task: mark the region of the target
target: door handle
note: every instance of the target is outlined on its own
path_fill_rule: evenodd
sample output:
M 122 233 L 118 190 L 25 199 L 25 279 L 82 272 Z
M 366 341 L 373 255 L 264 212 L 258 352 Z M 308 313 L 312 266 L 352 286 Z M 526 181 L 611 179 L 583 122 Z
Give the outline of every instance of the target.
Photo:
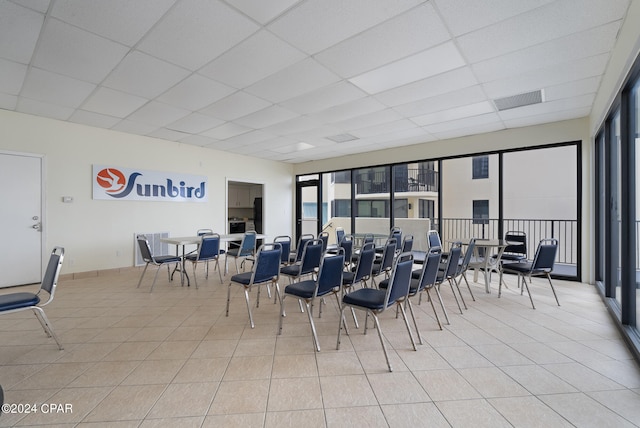
M 39 222 L 37 223 L 33 225 L 32 224 L 32 228 L 38 231 L 41 231 L 41 223 Z

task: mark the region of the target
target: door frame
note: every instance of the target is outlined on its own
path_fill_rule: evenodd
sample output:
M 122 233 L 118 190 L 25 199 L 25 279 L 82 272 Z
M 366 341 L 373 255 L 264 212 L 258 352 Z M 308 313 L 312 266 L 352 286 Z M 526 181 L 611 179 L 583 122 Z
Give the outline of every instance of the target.
M 47 191 L 45 178 L 47 169 L 46 166 L 46 156 L 42 154 L 23 152 L 19 152 L 0 149 L 0 155 L 7 155 L 28 157 L 32 158 L 36 158 L 40 160 L 40 186 L 41 192 L 40 199 L 40 220 L 41 224 L 40 241 L 40 279 L 42 279 L 48 260 L 46 248 L 46 235 L 48 231 L 46 197 Z

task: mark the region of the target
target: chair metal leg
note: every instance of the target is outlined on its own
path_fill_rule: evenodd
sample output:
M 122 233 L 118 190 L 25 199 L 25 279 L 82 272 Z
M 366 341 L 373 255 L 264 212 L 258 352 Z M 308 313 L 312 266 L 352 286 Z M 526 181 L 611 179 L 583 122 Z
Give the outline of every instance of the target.
M 439 318 L 436 311 L 435 306 L 429 292 L 429 291 L 428 287 L 426 290 L 428 297 L 428 299 L 430 303 L 440 330 L 443 330 L 443 328 Z
M 450 325 L 450 321 L 442 298 L 440 293 L 438 287 L 434 287 L 435 291 L 440 303 L 441 307 L 443 310 L 447 324 Z
M 461 293 L 458 282 L 455 278 L 453 278 L 450 282 L 450 286 L 452 280 L 453 284 L 455 284 L 457 290 L 464 307 L 465 310 L 468 310 L 468 308 Z
M 454 291 L 453 286 L 450 279 L 448 279 L 449 284 L 451 288 L 451 290 L 457 305 L 459 309 L 461 314 L 463 314 L 462 307 L 461 307 L 457 297 Z
M 247 308 L 250 322 L 250 323 L 252 330 L 255 326 L 252 315 L 250 303 L 249 294 L 249 289 L 245 287 L 244 291 Z
M 475 301 L 475 298 L 470 287 L 470 285 L 468 281 L 467 280 L 465 273 L 463 271 L 462 275 L 461 275 L 465 282 L 472 298 L 472 301 Z M 502 279 L 502 274 L 501 272 L 500 278 Z
M 413 306 L 410 299 L 408 297 L 406 301 L 407 303 L 408 308 L 409 306 L 409 311 L 413 320 L 414 326 L 416 330 L 418 338 L 418 342 L 421 346 L 423 343 L 420 331 L 418 327 L 413 308 Z
M 560 306 L 560 304 L 554 287 L 551 281 L 550 273 L 547 273 L 546 275 L 550 285 L 556 301 L 558 306 Z
M 524 284 L 522 288 L 523 291 L 525 287 L 529 296 L 531 304 L 532 304 L 532 308 L 535 309 L 535 305 L 534 305 L 532 297 L 530 291 L 529 287 L 526 281 L 526 278 L 523 277 L 522 283 Z M 522 295 L 522 292 L 521 293 Z
M 152 292 L 153 288 L 154 288 L 159 271 L 161 267 L 161 265 L 157 268 L 152 285 L 150 289 L 150 292 Z
M 54 339 L 60 350 L 63 350 L 63 348 L 59 341 L 57 336 L 53 330 L 51 324 L 42 308 L 35 306 L 33 308 L 34 312 L 48 335 Z
M 406 312 L 404 308 L 404 306 L 402 302 L 398 303 L 397 302 L 397 306 L 400 308 L 401 314 L 402 312 L 404 322 L 408 332 L 413 348 L 414 351 L 417 351 L 417 349 L 415 341 L 413 335 L 411 331 Z M 415 322 L 415 317 L 414 319 L 414 324 Z M 417 330 L 417 325 L 416 328 Z
M 149 263 L 146 263 L 142 273 L 139 279 L 139 281 L 137 285 L 137 288 L 139 288 L 141 284 L 143 278 L 149 265 Z
M 336 350 L 340 350 L 340 340 L 342 328 L 343 324 L 344 324 L 346 331 L 346 321 L 344 315 L 344 305 L 341 305 L 341 308 L 339 322 L 338 334 L 337 335 Z
M 315 348 L 319 353 L 320 351 L 320 347 L 318 338 L 315 326 L 313 319 L 311 308 L 309 303 L 306 303 L 307 311 L 307 313 L 310 325 L 314 344 Z
M 230 316 L 229 315 L 230 298 L 230 294 L 232 283 L 230 282 L 228 286 L 227 298 L 226 307 L 226 317 Z
M 378 335 L 382 346 L 386 361 L 390 372 L 394 371 L 391 365 L 386 347 L 384 341 L 378 318 L 376 314 L 372 313 L 377 331 L 378 331 Z M 368 310 L 367 313 L 369 312 Z M 366 325 L 366 320 L 365 323 Z

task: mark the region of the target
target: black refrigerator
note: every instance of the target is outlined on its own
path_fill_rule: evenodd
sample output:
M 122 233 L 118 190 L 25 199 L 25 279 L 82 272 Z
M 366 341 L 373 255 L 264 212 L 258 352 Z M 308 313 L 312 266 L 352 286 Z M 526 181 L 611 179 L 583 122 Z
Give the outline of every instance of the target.
M 253 202 L 253 214 L 255 230 L 257 234 L 263 233 L 263 222 L 262 224 L 263 218 L 263 199 L 260 197 L 256 197 Z M 261 240 L 257 243 L 259 247 L 262 243 Z

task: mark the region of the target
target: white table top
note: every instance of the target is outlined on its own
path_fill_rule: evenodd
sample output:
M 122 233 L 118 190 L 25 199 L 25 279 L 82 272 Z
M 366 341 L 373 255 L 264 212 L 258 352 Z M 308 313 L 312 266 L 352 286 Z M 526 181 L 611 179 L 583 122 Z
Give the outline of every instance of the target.
M 202 240 L 202 236 L 197 236 L 174 237 L 160 238 L 161 242 L 164 242 L 175 245 L 184 245 L 197 244 Z M 244 233 L 236 233 L 232 234 L 228 234 L 220 235 L 221 242 L 226 242 L 231 241 L 242 240 Z M 267 235 L 261 234 L 257 234 L 255 239 L 265 239 Z

